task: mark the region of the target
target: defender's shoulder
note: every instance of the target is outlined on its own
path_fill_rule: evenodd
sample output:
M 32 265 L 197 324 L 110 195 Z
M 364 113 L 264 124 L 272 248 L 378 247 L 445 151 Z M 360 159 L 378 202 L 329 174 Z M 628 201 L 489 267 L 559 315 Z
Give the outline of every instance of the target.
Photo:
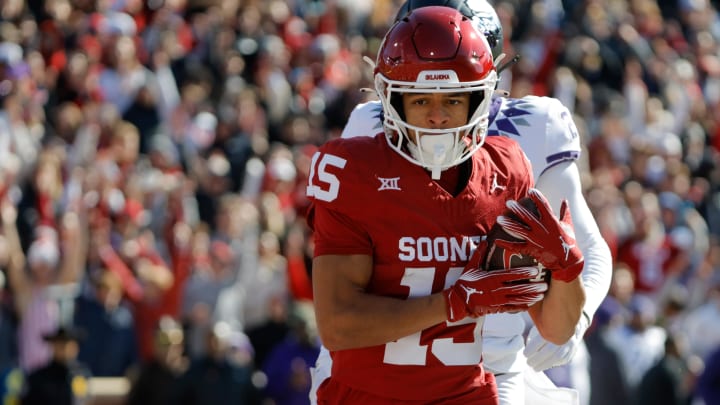
M 371 101 L 358 104 L 352 111 L 345 126 L 342 131 L 341 138 L 348 138 L 374 136 L 383 132 L 383 112 L 381 103 L 378 101 Z
M 579 135 L 571 113 L 559 100 L 551 97 L 527 96 L 520 98 L 509 98 L 499 97 L 494 101 L 488 135 L 499 135 L 511 138 L 518 142 L 532 164 L 536 179 L 549 168 L 563 161 L 578 159 L 581 149 Z

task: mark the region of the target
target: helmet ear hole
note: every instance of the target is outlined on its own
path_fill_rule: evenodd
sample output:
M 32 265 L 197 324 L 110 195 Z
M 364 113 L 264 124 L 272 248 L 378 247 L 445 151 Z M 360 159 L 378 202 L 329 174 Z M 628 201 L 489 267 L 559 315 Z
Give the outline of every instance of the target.
M 470 93 L 469 105 L 468 116 L 468 120 L 469 122 L 477 109 L 484 100 L 485 98 L 485 92 L 481 91 L 475 91 Z
M 406 117 L 404 113 L 403 96 L 402 94 L 396 93 L 392 93 L 390 99 L 390 103 L 392 107 L 393 107 L 398 114 L 401 120 L 404 121 L 406 120 Z

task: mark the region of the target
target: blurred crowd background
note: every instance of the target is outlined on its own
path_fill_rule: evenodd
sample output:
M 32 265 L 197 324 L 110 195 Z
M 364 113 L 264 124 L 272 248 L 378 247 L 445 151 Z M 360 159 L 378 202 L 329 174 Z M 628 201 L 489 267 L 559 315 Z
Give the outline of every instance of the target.
M 360 89 L 372 86 L 372 71 L 361 57 L 373 57 L 402 0 L 1 0 L 0 5 L 0 309 L 0 390 L 5 400 L 25 396 L 34 379 L 48 378 L 47 365 L 66 364 L 73 375 L 71 390 L 78 400 L 92 401 L 91 377 L 127 377 L 127 404 L 308 404 L 309 370 L 318 352 L 309 274 L 313 245 L 305 219 L 305 186 L 312 155 L 319 144 L 338 136 L 353 106 L 374 96 Z M 613 285 L 585 338 L 587 345 L 570 365 L 547 372 L 557 384 L 581 389 L 584 404 L 720 404 L 720 21 L 715 0 L 504 0 L 494 2 L 504 27 L 506 55 L 522 57 L 503 73 L 500 85 L 515 97 L 531 94 L 558 97 L 573 113 L 584 144 L 581 165 L 585 194 L 614 256 Z

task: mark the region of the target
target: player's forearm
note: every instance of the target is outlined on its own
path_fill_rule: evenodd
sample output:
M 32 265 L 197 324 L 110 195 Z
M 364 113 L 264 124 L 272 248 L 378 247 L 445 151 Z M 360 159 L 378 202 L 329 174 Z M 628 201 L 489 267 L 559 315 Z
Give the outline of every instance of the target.
M 581 280 L 578 278 L 570 282 L 564 282 L 556 280 L 552 280 L 550 287 L 541 303 L 531 308 L 529 313 L 539 332 L 544 339 L 554 344 L 561 345 L 568 341 L 574 334 L 576 326 L 580 319 L 585 301 L 585 292 Z
M 571 197 L 571 207 L 577 244 L 583 253 L 585 261 L 581 276 L 586 295 L 586 302 L 584 308 L 585 313 L 591 318 L 607 294 L 612 279 L 612 259 L 608 245 L 601 235 L 594 218 L 584 198 L 575 192 Z
M 602 236 L 592 213 L 583 195 L 579 172 L 577 166 L 571 162 L 566 162 L 549 169 L 539 178 L 537 186 L 545 195 L 556 210 L 562 199 L 567 199 L 570 207 L 573 220 L 576 241 L 583 254 L 585 261 L 581 277 L 585 288 L 586 300 L 584 308 L 585 313 L 591 318 L 607 294 L 610 285 L 612 274 L 612 260 L 609 248 Z
M 372 257 L 367 255 L 324 255 L 315 258 L 313 262 L 313 283 L 315 310 L 321 339 L 328 349 L 333 350 L 349 349 L 379 345 L 407 336 L 446 320 L 447 316 L 445 301 L 442 294 L 414 297 L 407 299 L 376 295 L 367 292 L 373 267 Z
M 316 302 L 316 310 L 320 335 L 324 345 L 331 350 L 340 350 L 374 346 L 390 342 L 417 332 L 446 320 L 445 300 L 441 294 L 410 298 L 406 300 L 367 294 L 363 292 L 349 295 L 345 293 L 343 298 L 324 303 Z

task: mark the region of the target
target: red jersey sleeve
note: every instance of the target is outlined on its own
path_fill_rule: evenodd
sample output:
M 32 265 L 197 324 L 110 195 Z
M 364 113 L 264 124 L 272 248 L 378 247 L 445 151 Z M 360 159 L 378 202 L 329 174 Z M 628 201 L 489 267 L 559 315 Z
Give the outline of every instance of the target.
M 371 190 L 367 189 L 367 181 L 363 181 L 362 175 L 372 173 L 363 161 L 353 157 L 353 148 L 370 140 L 370 138 L 331 141 L 320 148 L 313 158 L 313 168 L 306 191 L 311 202 L 310 215 L 308 215 L 308 223 L 314 232 L 315 244 L 315 256 L 331 254 L 364 254 L 371 255 L 373 244 L 370 236 L 360 220 L 364 209 L 372 205 Z
M 372 255 L 372 246 L 369 236 L 362 227 L 355 221 L 343 214 L 326 207 L 322 207 L 316 212 L 314 217 L 315 229 L 315 247 L 314 256 L 320 256 L 330 254 L 339 254 L 344 255 L 359 254 Z

